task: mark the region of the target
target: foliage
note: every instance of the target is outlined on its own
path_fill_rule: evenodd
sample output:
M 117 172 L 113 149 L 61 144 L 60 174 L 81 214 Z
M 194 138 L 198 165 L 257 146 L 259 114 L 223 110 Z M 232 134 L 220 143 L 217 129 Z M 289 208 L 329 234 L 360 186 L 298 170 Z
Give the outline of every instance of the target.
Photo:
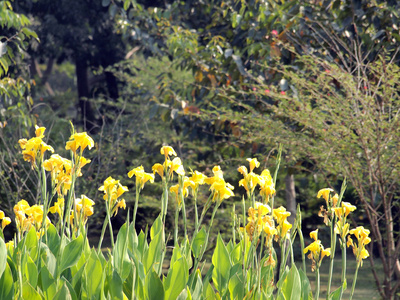
M 242 198 L 243 220 L 238 215 L 232 225 L 233 239 L 226 244 L 219 234 L 215 246 L 212 250 L 212 265 L 204 276 L 199 269 L 200 263 L 204 265 L 203 256 L 207 248 L 214 217 L 221 204 L 233 196 L 233 186 L 225 181 L 221 167 L 213 167 L 213 176 L 209 177 L 195 171 L 190 178 L 186 176 L 185 168 L 173 148 L 165 145 L 160 150 L 165 159 L 153 166 L 153 174 L 145 172 L 142 166 L 132 169 L 127 177 L 135 176 L 136 200 L 140 197 L 141 190 L 160 176 L 162 183 L 161 212 L 147 231 L 137 234 L 135 224 L 137 200 L 131 223 L 130 216 L 121 228 L 114 244 L 110 216 L 127 207 L 122 197 L 129 189 L 110 176 L 99 189 L 103 194 L 107 213 L 98 248 L 90 248 L 87 238 L 87 219 L 94 214 L 95 202 L 83 195 L 75 199 L 75 185 L 91 161 L 82 156 L 94 147 L 94 141 L 86 132 L 78 133 L 73 131 L 65 147 L 71 153 L 70 161 L 54 153 L 47 159 L 47 152 L 54 152 L 54 148 L 44 142 L 45 127 L 35 127 L 35 137 L 18 141 L 24 158 L 38 175 L 40 191 L 40 204 L 30 206 L 26 200 L 20 200 L 14 207 L 17 236 L 6 244 L 3 237 L 3 230 L 11 220 L 0 211 L 0 218 L 7 221 L 0 231 L 0 295 L 5 298 L 53 299 L 57 298 L 88 299 L 101 297 L 115 299 L 133 298 L 148 299 L 306 299 L 312 298 L 309 280 L 306 275 L 304 256 L 302 270 L 295 266 L 293 252 L 293 241 L 298 233 L 302 242 L 302 254 L 311 251 L 312 268 L 316 270 L 316 278 L 319 283 L 319 268 L 325 255 L 333 257 L 328 249 L 324 249 L 318 237 L 317 230 L 311 233 L 314 243 L 305 248 L 301 232 L 301 216 L 299 208 L 295 224 L 288 223 L 287 218 L 290 214 L 284 207 L 274 208 L 275 184 L 278 164 L 273 178 L 267 168 L 259 174 L 254 170 L 261 165 L 256 158 L 248 159 L 250 167 L 241 166 L 238 170 L 244 177 L 239 183 L 246 191 L 247 199 Z M 321 190 L 317 196 L 325 201 L 328 224 L 334 241 L 339 234 L 342 249 L 346 249 L 345 239 L 350 233 L 355 236 L 353 246 L 361 251 L 356 251 L 358 267 L 369 254 L 364 247 L 370 242 L 369 231 L 361 227 L 349 231 L 348 216 L 356 207 L 342 201 L 344 186 L 340 195 L 331 193 L 330 189 Z M 195 230 L 192 236 L 187 234 L 185 203 L 189 196 L 187 189 L 191 190 L 196 212 L 198 208 L 196 203 L 199 185 L 210 185 L 210 195 L 200 215 L 195 214 Z M 184 220 L 184 231 L 179 234 L 175 223 L 172 253 L 168 270 L 163 273 L 163 265 L 170 242 L 165 227 L 166 217 L 170 212 L 167 205 L 169 198 L 175 199 L 175 221 L 181 214 Z M 101 244 L 108 225 L 112 242 L 107 257 L 102 252 Z M 346 287 L 346 276 L 343 274 L 341 287 L 331 295 L 333 299 L 341 299 L 342 292 Z M 205 212 L 212 207 L 212 215 L 209 225 L 203 224 Z M 281 264 L 277 264 L 274 241 L 279 245 Z M 279 275 L 279 280 L 275 283 L 275 270 Z M 318 299 L 319 288 L 318 284 L 315 293 Z M 50 173 L 50 179 L 46 180 L 46 172 Z M 343 269 L 345 274 L 346 264 L 344 259 Z M 177 182 L 177 188 L 171 184 Z

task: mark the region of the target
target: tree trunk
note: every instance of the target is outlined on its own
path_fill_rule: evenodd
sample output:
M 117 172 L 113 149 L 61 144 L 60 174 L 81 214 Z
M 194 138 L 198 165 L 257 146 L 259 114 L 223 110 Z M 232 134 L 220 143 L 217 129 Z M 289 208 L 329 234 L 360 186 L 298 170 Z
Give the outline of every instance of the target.
M 83 58 L 78 56 L 75 63 L 76 67 L 77 84 L 79 103 L 79 108 L 80 108 L 83 125 L 85 130 L 89 131 L 95 124 L 95 119 L 94 114 L 89 101 L 88 100 L 90 95 L 89 92 L 89 86 L 87 66 L 86 60 Z
M 294 222 L 296 215 L 296 197 L 295 186 L 294 175 L 292 175 L 289 169 L 288 172 L 285 178 L 285 196 L 287 205 L 287 209 L 290 213 L 291 211 L 291 216 L 289 216 L 288 221 L 292 224 L 294 224 Z

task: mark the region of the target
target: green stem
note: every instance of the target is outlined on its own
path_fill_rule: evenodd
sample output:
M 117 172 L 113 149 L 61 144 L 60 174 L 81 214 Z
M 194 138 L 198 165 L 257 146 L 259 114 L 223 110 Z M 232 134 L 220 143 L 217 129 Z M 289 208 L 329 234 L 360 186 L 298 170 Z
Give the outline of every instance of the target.
M 236 242 L 236 234 L 235 229 L 236 225 L 235 220 L 235 204 L 233 204 L 232 209 L 232 237 L 233 243 L 235 246 Z
M 279 280 L 280 280 L 284 270 L 284 266 L 286 265 L 286 257 L 285 253 L 286 247 L 286 240 L 282 240 L 284 241 L 281 244 L 281 263 L 279 273 Z
M 315 299 L 317 300 L 319 299 L 320 285 L 320 281 L 319 266 L 317 262 L 316 275 L 316 286 Z
M 114 248 L 114 241 L 113 232 L 110 216 L 110 209 L 105 210 L 107 211 L 107 216 L 109 227 L 110 232 L 111 244 L 112 248 Z
M 329 274 L 328 279 L 327 294 L 326 299 L 328 300 L 330 295 L 331 286 L 333 273 L 334 260 L 336 247 L 336 235 L 334 231 L 334 220 L 332 220 L 331 223 L 331 252 L 330 259 Z
M 187 235 L 187 222 L 185 205 L 185 201 L 183 193 L 184 178 L 183 176 L 179 176 L 179 191 L 181 199 L 182 207 L 183 222 L 184 228 L 184 239 L 186 239 Z
M 198 231 L 198 223 L 199 225 L 198 215 L 197 198 L 197 188 L 194 195 L 194 200 L 195 216 L 195 231 L 193 236 L 197 236 L 196 235 Z
M 135 228 L 136 217 L 138 205 L 139 197 L 140 193 L 139 186 L 136 182 L 136 192 L 135 203 L 133 217 L 132 224 L 133 222 L 133 228 Z
M 340 298 L 338 299 L 342 299 L 344 288 L 344 284 L 346 280 L 346 246 L 345 242 L 342 241 L 341 245 L 342 251 L 342 268 L 341 285 L 341 289 Z
M 98 254 L 100 253 L 103 239 L 104 237 L 105 231 L 107 224 L 106 220 L 104 220 L 101 234 L 98 246 Z
M 168 183 L 165 175 L 163 178 L 163 189 L 164 187 L 163 196 L 163 203 L 162 207 L 163 211 L 162 214 L 163 212 L 162 220 L 163 218 L 163 224 L 165 225 L 166 216 L 168 208 Z
M 355 272 L 354 278 L 353 280 L 352 287 L 350 295 L 350 298 L 349 299 L 351 300 L 353 296 L 355 288 L 357 278 L 358 274 L 358 271 L 360 264 L 358 261 L 357 266 Z
M 175 211 L 175 218 L 174 235 L 174 246 L 177 247 L 178 245 L 178 227 L 179 215 L 179 211 L 178 204 Z

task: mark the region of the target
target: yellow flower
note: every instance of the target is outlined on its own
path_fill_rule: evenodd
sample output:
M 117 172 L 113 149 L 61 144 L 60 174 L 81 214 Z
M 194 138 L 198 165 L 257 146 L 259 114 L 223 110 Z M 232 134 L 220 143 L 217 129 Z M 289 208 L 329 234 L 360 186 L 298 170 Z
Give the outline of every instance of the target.
M 314 241 L 318 240 L 318 229 L 315 230 L 311 232 L 310 231 L 310 236 L 313 240 L 314 238 Z
M 103 198 L 104 200 L 109 201 L 110 208 L 112 208 L 116 202 L 117 200 L 123 193 L 128 191 L 128 189 L 126 186 L 122 186 L 119 181 L 114 179 L 110 176 L 104 181 L 104 185 L 99 188 L 99 191 L 103 191 L 105 194 Z
M 161 147 L 160 153 L 165 156 L 165 160 L 167 160 L 169 156 L 174 155 L 172 156 L 177 156 L 176 152 L 175 151 L 172 147 L 168 146 L 165 146 Z
M 3 231 L 5 227 L 11 223 L 11 219 L 9 217 L 5 217 L 3 218 L 2 219 L 2 223 L 1 227 L 2 225 L 2 229 Z
M 114 217 L 115 216 L 116 216 L 118 212 L 118 209 L 121 208 L 125 210 L 126 208 L 126 203 L 124 199 L 123 199 L 119 201 L 115 207 Z
M 5 216 L 4 212 L 1 210 L 0 211 L 0 220 L 4 218 Z
M 172 161 L 170 165 L 170 176 L 172 176 L 173 172 L 175 172 L 179 175 L 184 176 L 185 174 L 185 172 L 180 158 L 179 157 L 175 157 Z
M 369 253 L 368 250 L 367 250 L 364 248 L 363 247 L 360 253 L 360 257 L 361 259 L 365 259 L 369 257 Z
M 87 147 L 89 150 L 94 146 L 94 142 L 93 139 L 85 132 L 81 132 L 83 133 L 76 133 L 71 135 L 70 140 L 66 144 L 65 150 L 70 150 L 75 153 L 78 149 L 79 147 L 81 154 Z
M 79 198 L 75 199 L 75 201 L 76 209 L 77 213 L 81 213 L 81 210 L 83 213 L 84 218 L 93 215 L 94 211 L 93 207 L 95 204 L 95 202 L 84 195 L 81 195 L 81 198 Z
M 259 215 L 263 216 L 269 213 L 271 210 L 270 206 L 266 204 L 264 204 L 260 202 L 255 202 L 254 209 L 257 210 Z
M 326 248 L 328 249 L 322 249 L 321 254 L 321 260 L 326 256 L 330 256 L 331 254 L 331 248 Z
M 264 169 L 266 170 L 263 170 L 260 176 L 261 177 L 260 184 L 260 193 L 263 198 L 265 202 L 268 202 L 270 196 L 273 196 L 275 193 L 275 187 L 273 181 L 273 180 L 268 169 Z
M 333 192 L 334 190 L 330 188 L 323 188 L 325 189 L 322 189 L 318 192 L 317 197 L 318 198 L 323 197 L 325 200 L 328 206 L 329 200 L 329 196 L 330 192 Z
M 350 234 L 351 234 L 355 235 L 358 241 L 364 245 L 368 244 L 371 240 L 369 237 L 370 231 L 362 226 L 359 226 L 354 229 L 350 230 Z
M 319 253 L 321 249 L 321 241 L 319 240 L 313 241 L 310 245 L 305 248 L 304 249 L 304 253 L 307 253 L 309 251 L 313 253 L 315 255 L 319 254 Z
M 278 226 L 278 231 L 280 231 L 280 236 L 283 240 L 287 235 L 288 231 L 292 228 L 292 224 L 291 224 L 286 220 L 284 220 L 284 222 Z
M 258 158 L 248 158 L 245 160 L 249 161 L 250 168 L 250 172 L 251 172 L 255 169 L 253 168 L 258 168 L 260 164 L 257 159 Z
M 23 151 L 22 152 L 24 160 L 30 162 L 33 169 L 36 165 L 36 160 L 38 159 L 43 160 L 44 152 L 48 150 L 54 153 L 54 149 L 50 146 L 43 142 L 42 138 L 44 137 L 43 133 L 45 129 L 37 129 L 37 135 L 39 135 L 28 140 L 24 139 L 21 139 L 17 142 L 21 145 L 20 146 Z
M 143 166 L 139 166 L 139 167 L 133 169 L 128 173 L 128 177 L 131 178 L 134 174 L 136 177 L 136 185 L 141 189 L 143 189 L 144 186 L 147 181 L 149 181 L 152 183 L 154 183 L 154 174 L 152 174 L 144 172 L 144 170 Z
M 200 172 L 196 171 L 194 171 L 193 173 L 192 171 L 192 176 L 188 179 L 195 185 L 191 186 L 194 194 L 198 188 L 199 185 L 201 185 L 205 184 L 205 180 L 207 179 L 207 176 Z
M 58 213 L 61 219 L 64 211 L 64 198 L 61 197 L 57 199 L 57 203 L 56 201 L 53 206 L 49 208 L 49 212 L 53 214 Z
M 348 202 L 341 201 L 341 205 L 343 208 L 345 217 L 346 217 L 350 214 L 349 213 L 354 211 L 355 209 L 356 211 L 356 206 L 352 205 Z
M 36 124 L 35 127 L 35 133 L 36 137 L 41 138 L 45 137 L 44 136 L 44 131 L 47 129 L 44 127 L 38 127 Z
M 291 214 L 291 213 L 285 210 L 287 209 L 282 206 L 278 207 L 280 208 L 273 209 L 273 217 L 276 219 L 278 224 L 282 224 Z
M 161 178 L 163 178 L 164 174 L 164 169 L 163 165 L 159 164 L 161 163 L 158 163 L 154 164 L 152 168 L 153 174 L 158 173 Z
M 338 203 L 339 198 L 338 194 L 336 194 L 332 197 L 331 201 L 332 199 L 332 206 L 335 207 L 336 207 L 337 201 Z

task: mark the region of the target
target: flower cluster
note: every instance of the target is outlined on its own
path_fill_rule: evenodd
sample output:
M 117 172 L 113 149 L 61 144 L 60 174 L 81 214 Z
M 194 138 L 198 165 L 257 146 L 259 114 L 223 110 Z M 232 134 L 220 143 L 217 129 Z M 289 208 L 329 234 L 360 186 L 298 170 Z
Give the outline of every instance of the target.
M 287 220 L 287 216 L 288 218 L 291 214 L 291 213 L 285 210 L 287 209 L 282 206 L 276 209 L 273 209 L 273 216 L 276 220 L 278 225 L 277 228 L 277 235 L 275 236 L 275 240 L 278 241 L 278 239 L 282 241 L 288 238 L 288 233 L 291 228 L 292 228 L 292 224 L 290 224 Z
M 318 228 L 310 233 L 310 237 L 315 240 L 310 245 L 305 248 L 304 249 L 304 253 L 310 252 L 308 256 L 308 258 L 312 260 L 312 271 L 315 271 L 316 267 L 317 269 L 321 263 L 323 258 L 326 256 L 330 256 L 331 252 L 331 249 L 329 248 L 324 249 L 323 245 L 322 245 L 320 240 L 318 238 Z
M 115 180 L 110 176 L 105 180 L 103 186 L 99 187 L 99 191 L 103 191 L 104 193 L 103 199 L 107 202 L 107 206 L 112 216 L 112 214 L 116 215 L 118 212 L 118 208 L 126 209 L 126 204 L 124 199 L 118 199 L 122 194 L 128 191 L 127 187 L 121 185 L 119 180 Z
M 368 256 L 369 258 L 369 253 L 367 249 L 365 249 L 365 245 L 369 244 L 371 242 L 371 238 L 369 237 L 370 231 L 362 226 L 359 226 L 354 229 L 350 230 L 350 234 L 354 235 L 357 239 L 357 243 L 356 243 L 352 240 L 350 236 L 348 236 L 347 245 L 348 247 L 352 246 L 354 255 L 356 256 L 357 263 L 361 265 L 362 267 L 362 260 L 367 258 Z
M 262 171 L 261 175 L 258 175 L 253 172 L 254 169 L 259 167 L 260 164 L 256 158 L 246 158 L 249 163 L 249 173 L 245 166 L 239 166 L 238 171 L 243 175 L 243 179 L 239 180 L 239 186 L 243 186 L 248 194 L 252 195 L 257 185 L 261 186 L 260 187 L 260 193 L 263 198 L 265 203 L 268 203 L 269 197 L 275 194 L 275 187 L 271 176 L 269 170 L 266 169 Z
M 140 190 L 143 189 L 144 186 L 147 181 L 150 181 L 152 184 L 154 181 L 154 174 L 144 172 L 144 170 L 143 166 L 139 166 L 139 167 L 133 169 L 129 172 L 128 173 L 128 177 L 131 178 L 134 174 L 136 178 L 136 187 L 140 189 Z
M 185 172 L 180 158 L 176 157 L 171 161 L 169 157 L 173 155 L 173 156 L 177 156 L 176 152 L 175 151 L 172 147 L 168 146 L 163 146 L 160 151 L 161 154 L 165 156 L 165 160 L 163 164 L 157 163 L 153 165 L 152 169 L 154 175 L 156 173 L 160 175 L 161 178 L 164 178 L 164 174 L 169 179 L 173 179 L 173 174 L 174 172 L 179 175 L 184 176 Z
M 20 139 L 18 142 L 20 146 L 23 151 L 22 152 L 24 160 L 30 162 L 32 167 L 33 168 L 37 167 L 36 161 L 42 162 L 45 151 L 49 151 L 54 152 L 54 149 L 43 141 L 45 128 L 43 127 L 38 127 L 36 124 L 35 129 L 35 133 L 36 137 L 34 137 L 28 140 L 26 139 Z
M 43 205 L 36 205 L 30 206 L 26 200 L 20 200 L 14 207 L 15 219 L 17 227 L 18 233 L 22 235 L 25 231 L 29 231 L 32 226 L 36 229 L 38 235 L 43 234 L 42 230 L 43 214 Z M 45 225 L 47 226 L 51 223 L 50 219 L 46 216 L 45 219 Z
M 272 216 L 270 215 L 271 209 L 267 204 L 263 204 L 259 202 L 255 202 L 254 208 L 250 207 L 248 210 L 248 216 L 247 220 L 248 222 L 244 229 L 242 227 L 241 230 L 242 231 L 246 230 L 247 234 L 251 240 L 259 237 L 262 232 L 266 233 L 267 238 L 267 242 L 271 240 L 273 236 L 277 234 L 277 230 L 276 230 Z
M 212 200 L 213 202 L 217 201 L 219 204 L 223 200 L 227 199 L 233 196 L 234 196 L 233 189 L 235 188 L 229 183 L 228 183 L 224 180 L 223 173 L 220 167 L 221 166 L 214 166 L 212 170 L 214 176 L 207 178 L 203 179 L 205 183 L 210 185 L 210 189 L 212 193 Z

